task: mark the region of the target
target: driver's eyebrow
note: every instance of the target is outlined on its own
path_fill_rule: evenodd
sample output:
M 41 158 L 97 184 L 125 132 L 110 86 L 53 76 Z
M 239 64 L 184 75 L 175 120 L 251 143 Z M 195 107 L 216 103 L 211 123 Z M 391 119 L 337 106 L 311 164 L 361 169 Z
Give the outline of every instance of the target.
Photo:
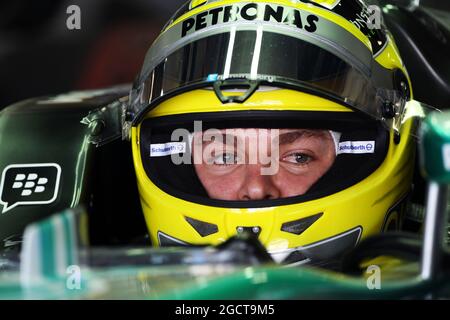
M 220 137 L 221 135 L 221 139 L 219 142 L 225 145 L 229 145 L 228 144 L 233 147 L 236 145 L 236 140 L 237 142 L 238 137 L 234 135 L 231 135 L 223 133 L 224 134 L 218 135 L 205 135 L 206 138 L 211 141 L 203 141 L 203 146 L 206 146 L 215 142 L 216 142 L 216 139 L 211 139 L 213 138 Z
M 324 131 L 318 130 L 297 130 L 299 131 L 295 131 L 282 134 L 279 137 L 279 144 L 282 145 L 291 144 L 302 138 L 314 137 L 318 138 L 323 137 L 324 133 Z

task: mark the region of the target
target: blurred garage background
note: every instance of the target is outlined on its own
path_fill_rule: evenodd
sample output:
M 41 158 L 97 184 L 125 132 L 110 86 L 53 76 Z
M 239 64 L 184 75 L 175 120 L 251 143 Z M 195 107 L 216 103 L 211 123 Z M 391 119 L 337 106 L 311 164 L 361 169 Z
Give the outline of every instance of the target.
M 42 0 L 36 1 L 28 0 L 0 1 L 0 109 L 16 101 L 36 96 L 59 93 L 77 89 L 90 89 L 131 82 L 138 73 L 146 52 L 166 21 L 186 0 Z M 78 5 L 81 10 L 81 30 L 67 30 L 66 21 L 69 16 L 66 11 L 70 5 Z
M 186 0 L 42 0 L 36 1 L 28 0 L 0 1 L 0 109 L 14 102 L 36 96 L 66 92 L 71 90 L 101 88 L 112 85 L 132 82 L 139 70 L 146 52 L 166 21 Z M 66 26 L 67 15 L 66 10 L 71 5 L 78 5 L 81 9 L 81 30 L 68 30 Z M 419 3 L 432 8 L 450 11 L 450 0 L 424 0 Z M 445 16 L 442 20 L 450 28 L 450 21 Z M 397 1 L 402 3 L 419 1 Z

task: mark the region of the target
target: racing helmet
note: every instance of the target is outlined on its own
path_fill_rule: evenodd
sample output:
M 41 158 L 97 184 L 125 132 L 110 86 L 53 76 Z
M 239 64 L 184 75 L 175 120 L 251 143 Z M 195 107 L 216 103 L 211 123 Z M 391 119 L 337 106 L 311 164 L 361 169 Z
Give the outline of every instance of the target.
M 142 207 L 153 246 L 217 245 L 240 233 L 247 232 L 257 237 L 277 262 L 292 265 L 338 259 L 363 239 L 381 232 L 400 228 L 406 201 L 411 190 L 414 166 L 415 142 L 412 138 L 415 123 L 408 115 L 407 101 L 412 97 L 410 80 L 393 39 L 381 20 L 371 18 L 381 12 L 356 0 L 299 1 L 283 0 L 246 1 L 224 0 L 188 1 L 169 21 L 151 47 L 131 92 L 126 114 L 127 134 L 132 142 L 133 157 Z M 226 199 L 212 197 L 193 162 L 195 138 L 212 129 L 223 133 L 229 129 L 325 132 L 327 141 L 333 141 L 333 162 L 303 193 L 286 196 L 269 196 Z M 224 193 L 228 192 L 224 181 L 230 178 L 227 174 L 213 183 Z M 302 155 L 295 154 L 293 159 L 303 161 Z

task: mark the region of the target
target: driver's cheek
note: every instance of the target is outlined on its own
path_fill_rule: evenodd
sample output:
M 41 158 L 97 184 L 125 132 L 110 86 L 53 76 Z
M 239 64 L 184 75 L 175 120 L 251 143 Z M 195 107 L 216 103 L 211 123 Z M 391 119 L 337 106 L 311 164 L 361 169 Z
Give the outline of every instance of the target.
M 305 194 L 317 180 L 315 176 L 311 175 L 311 172 L 307 172 L 299 173 L 295 174 L 288 170 L 280 166 L 278 173 L 272 177 L 273 183 L 280 192 L 280 198 L 286 198 L 300 196 Z
M 234 170 L 223 172 L 212 172 L 208 170 L 199 170 L 198 175 L 201 181 L 209 196 L 213 199 L 231 201 L 235 201 L 239 200 L 238 195 L 239 191 L 245 183 L 245 167 L 241 167 Z

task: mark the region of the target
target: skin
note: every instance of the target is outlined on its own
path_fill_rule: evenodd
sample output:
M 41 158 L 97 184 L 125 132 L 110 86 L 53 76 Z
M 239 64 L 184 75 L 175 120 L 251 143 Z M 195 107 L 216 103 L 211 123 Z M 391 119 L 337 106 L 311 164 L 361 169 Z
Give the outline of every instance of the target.
M 240 129 L 236 134 L 226 135 L 244 143 L 226 143 L 226 138 L 210 141 L 203 141 L 205 136 L 194 138 L 194 152 L 201 152 L 200 149 L 210 151 L 203 154 L 203 161 L 196 161 L 195 169 L 201 182 L 209 195 L 211 199 L 233 201 L 250 201 L 285 198 L 303 195 L 330 169 L 336 158 L 335 146 L 331 134 L 325 130 L 292 130 Z M 259 152 L 271 156 L 277 167 L 275 174 L 263 175 L 261 169 L 274 164 L 260 161 Z M 279 146 L 279 152 L 271 152 L 276 149 L 272 146 Z M 257 140 L 251 135 L 257 131 Z M 266 139 L 266 143 L 257 143 Z M 259 159 L 251 163 L 250 159 Z M 221 133 L 226 134 L 224 129 Z

